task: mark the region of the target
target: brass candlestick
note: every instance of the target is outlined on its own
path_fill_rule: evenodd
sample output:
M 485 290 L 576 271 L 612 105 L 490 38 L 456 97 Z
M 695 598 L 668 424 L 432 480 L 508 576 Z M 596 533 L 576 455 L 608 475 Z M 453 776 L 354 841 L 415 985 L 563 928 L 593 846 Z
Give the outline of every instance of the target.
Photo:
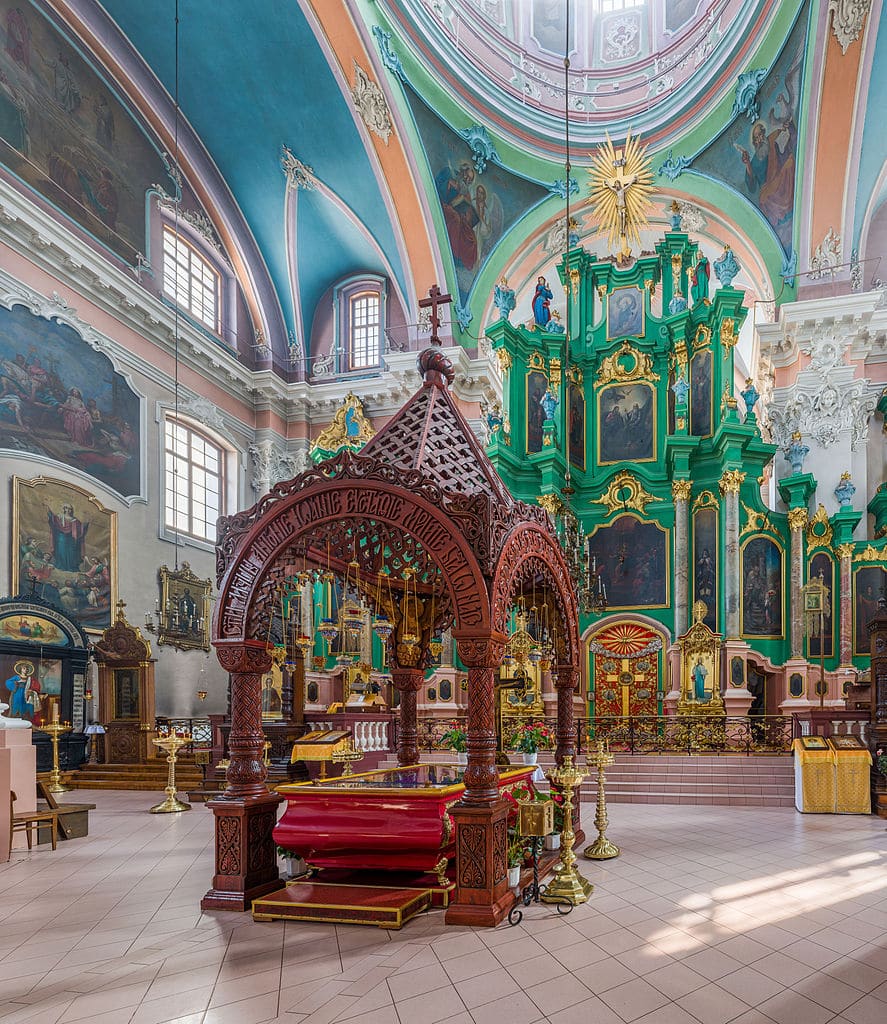
M 70 791 L 71 787 L 64 785 L 61 781 L 60 775 L 58 743 L 60 734 L 71 731 L 71 726 L 57 721 L 52 721 L 51 723 L 40 727 L 45 732 L 50 734 L 52 743 L 53 765 L 50 776 L 50 781 L 47 787 L 48 792 L 56 794 Z
M 161 749 L 167 751 L 168 775 L 168 781 L 165 789 L 166 797 L 162 802 L 150 808 L 150 813 L 167 813 L 191 810 L 191 805 L 177 799 L 175 781 L 175 767 L 177 760 L 177 754 L 180 748 L 192 742 L 191 736 L 179 736 L 172 730 L 168 735 L 154 739 L 152 742 Z
M 354 747 L 350 740 L 349 745 L 341 750 L 334 752 L 331 756 L 333 761 L 344 765 L 341 775 L 344 777 L 353 775 L 352 763 L 359 761 L 363 758 L 363 752 Z
M 572 756 L 564 757 L 563 764 L 549 775 L 550 781 L 562 788 L 564 795 L 564 830 L 561 835 L 561 853 L 559 863 L 555 869 L 555 878 L 546 888 L 541 898 L 544 902 L 557 903 L 566 900 L 575 905 L 586 902 L 594 887 L 581 875 L 575 866 L 577 859 L 573 851 L 575 836 L 572 825 L 573 790 L 588 774 L 574 766 Z
M 597 769 L 597 784 L 598 788 L 596 812 L 594 821 L 598 832 L 598 838 L 584 850 L 583 857 L 595 860 L 603 860 L 618 857 L 621 850 L 606 837 L 606 831 L 608 824 L 606 808 L 605 785 L 605 768 L 614 763 L 615 757 L 610 753 L 603 740 L 598 740 L 595 753 L 587 757 L 587 766 Z

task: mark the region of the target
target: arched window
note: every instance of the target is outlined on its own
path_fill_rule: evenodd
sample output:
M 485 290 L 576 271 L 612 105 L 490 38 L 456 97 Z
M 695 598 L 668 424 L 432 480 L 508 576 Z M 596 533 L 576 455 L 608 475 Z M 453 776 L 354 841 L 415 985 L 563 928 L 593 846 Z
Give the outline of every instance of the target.
M 220 333 L 221 275 L 182 234 L 178 234 L 169 226 L 163 225 L 163 290 L 180 308 L 215 333 Z
M 367 274 L 341 281 L 334 291 L 334 304 L 336 323 L 335 347 L 338 354 L 338 372 L 358 372 L 376 369 L 381 365 L 386 308 L 386 286 L 384 278 Z
M 164 426 L 164 455 L 165 527 L 178 534 L 213 543 L 216 541 L 216 523 L 219 516 L 225 514 L 225 461 L 226 451 L 203 432 L 182 421 L 170 416 L 166 418 Z

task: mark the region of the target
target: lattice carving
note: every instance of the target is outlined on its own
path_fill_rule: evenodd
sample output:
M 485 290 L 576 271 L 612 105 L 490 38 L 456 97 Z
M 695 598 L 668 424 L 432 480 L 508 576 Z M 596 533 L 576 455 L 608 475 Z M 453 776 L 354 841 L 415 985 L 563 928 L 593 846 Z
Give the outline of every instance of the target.
M 457 830 L 459 886 L 472 889 L 484 889 L 487 885 L 487 876 L 485 850 L 485 830 L 482 825 L 460 824 Z
M 276 862 L 276 851 L 272 836 L 272 831 L 276 822 L 276 814 L 270 811 L 252 815 L 249 819 L 247 834 L 248 838 L 248 849 L 249 871 L 254 872 L 267 871 L 273 868 Z
M 216 874 L 234 876 L 240 874 L 241 868 L 240 849 L 241 827 L 240 819 L 232 816 L 219 816 L 216 820 Z

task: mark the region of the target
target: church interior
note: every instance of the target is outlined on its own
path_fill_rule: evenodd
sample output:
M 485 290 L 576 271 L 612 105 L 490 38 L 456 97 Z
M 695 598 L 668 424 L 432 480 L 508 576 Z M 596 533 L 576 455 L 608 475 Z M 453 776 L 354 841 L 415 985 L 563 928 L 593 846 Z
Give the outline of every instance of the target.
M 887 23 L 880 0 L 162 0 L 0 0 L 0 783 L 0 1023 L 215 1024 L 571 1024 L 881 1024 L 887 1017 L 887 458 L 887 145 L 877 97 L 887 95 Z

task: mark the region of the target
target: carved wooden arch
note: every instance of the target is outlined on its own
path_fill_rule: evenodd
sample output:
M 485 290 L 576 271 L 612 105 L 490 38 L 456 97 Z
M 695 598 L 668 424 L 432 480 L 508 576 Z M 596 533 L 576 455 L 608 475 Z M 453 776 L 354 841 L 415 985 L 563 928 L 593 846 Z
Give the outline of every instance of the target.
M 492 589 L 492 629 L 506 634 L 509 613 L 514 593 L 521 583 L 534 575 L 543 577 L 547 582 L 561 619 L 562 627 L 558 634 L 557 660 L 559 664 L 577 666 L 580 651 L 578 623 L 578 606 L 572 580 L 557 540 L 533 523 L 525 523 L 517 526 L 509 535 L 500 554 Z
M 250 635 L 255 605 L 265 579 L 281 554 L 320 526 L 330 521 L 371 519 L 393 527 L 420 539 L 426 552 L 440 570 L 451 599 L 457 627 L 481 633 L 490 631 L 490 609 L 487 580 L 458 522 L 426 496 L 388 482 L 346 475 L 315 481 L 272 502 L 263 499 L 261 513 L 241 535 L 221 578 L 213 621 L 213 643 L 219 647 L 256 639 Z

